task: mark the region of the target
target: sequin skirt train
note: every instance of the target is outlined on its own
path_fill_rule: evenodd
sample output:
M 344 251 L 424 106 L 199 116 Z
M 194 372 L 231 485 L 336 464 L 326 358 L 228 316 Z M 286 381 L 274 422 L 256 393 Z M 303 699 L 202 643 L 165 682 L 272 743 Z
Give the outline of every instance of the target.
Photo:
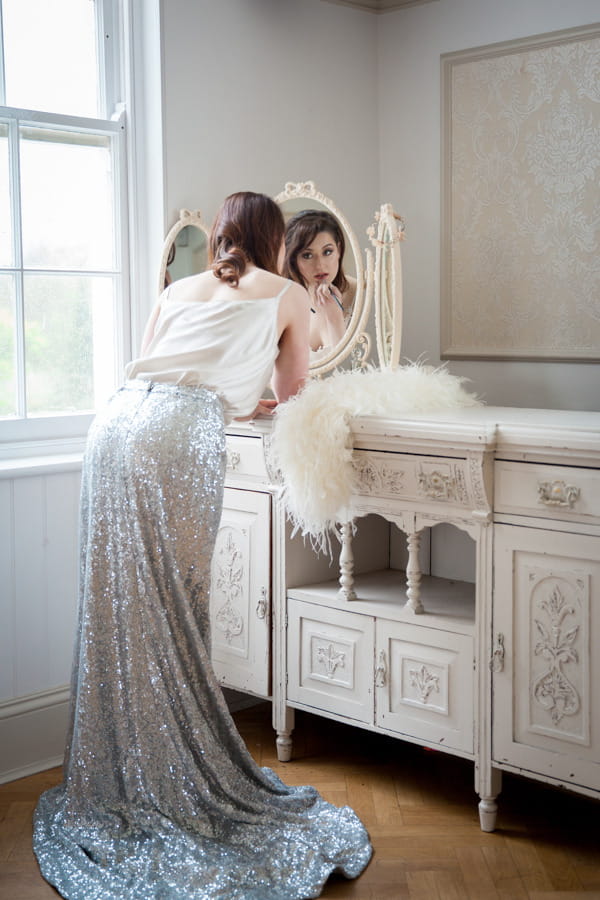
M 211 666 L 208 603 L 211 558 L 221 513 L 225 464 L 225 438 L 222 408 L 216 395 L 204 389 L 129 382 L 113 399 L 91 428 L 83 469 L 81 505 L 81 561 L 79 618 L 74 658 L 70 732 L 68 736 L 63 783 L 41 796 L 34 819 L 34 848 L 43 875 L 68 900 L 300 900 L 318 897 L 329 874 L 334 870 L 355 878 L 368 863 L 372 851 L 364 827 L 349 807 L 337 808 L 324 801 L 312 786 L 288 787 L 270 770 L 256 766 L 234 726 Z

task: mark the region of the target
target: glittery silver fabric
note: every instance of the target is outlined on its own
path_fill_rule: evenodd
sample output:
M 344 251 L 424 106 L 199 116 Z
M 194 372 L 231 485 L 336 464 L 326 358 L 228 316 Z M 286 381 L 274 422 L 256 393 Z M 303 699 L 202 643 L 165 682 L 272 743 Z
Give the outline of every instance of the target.
M 335 870 L 355 878 L 369 861 L 371 849 L 365 829 L 349 807 L 338 809 L 325 802 L 312 786 L 287 787 L 271 770 L 257 767 L 238 734 L 210 665 L 208 605 L 210 562 L 221 513 L 225 463 L 225 438 L 222 404 L 213 392 L 199 388 L 131 381 L 118 392 L 91 428 L 84 464 L 81 512 L 81 583 L 78 636 L 75 649 L 71 719 L 63 784 L 41 795 L 34 819 L 34 847 L 43 876 L 68 900 L 296 900 L 318 897 L 329 874 Z

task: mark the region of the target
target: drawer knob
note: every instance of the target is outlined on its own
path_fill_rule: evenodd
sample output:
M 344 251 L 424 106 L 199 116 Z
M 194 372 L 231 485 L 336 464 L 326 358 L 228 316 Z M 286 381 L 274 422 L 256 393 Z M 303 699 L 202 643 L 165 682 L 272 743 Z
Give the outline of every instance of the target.
M 226 456 L 226 464 L 227 468 L 235 471 L 238 467 L 241 461 L 241 457 L 239 451 L 234 451 L 227 449 Z
M 386 656 L 384 651 L 380 651 L 378 664 L 376 668 L 375 677 L 375 685 L 378 687 L 382 687 L 386 685 L 387 679 L 387 669 Z
M 551 482 L 538 482 L 538 491 L 539 501 L 548 506 L 565 507 L 572 509 L 580 496 L 580 489 L 576 486 L 567 484 L 561 480 L 555 480 Z
M 498 633 L 496 640 L 496 645 L 492 653 L 492 656 L 490 662 L 490 667 L 491 671 L 496 673 L 504 671 L 505 648 L 504 645 L 504 636 L 502 633 Z
M 261 595 L 256 608 L 256 614 L 259 619 L 265 619 L 267 610 L 266 589 L 265 587 L 261 587 Z

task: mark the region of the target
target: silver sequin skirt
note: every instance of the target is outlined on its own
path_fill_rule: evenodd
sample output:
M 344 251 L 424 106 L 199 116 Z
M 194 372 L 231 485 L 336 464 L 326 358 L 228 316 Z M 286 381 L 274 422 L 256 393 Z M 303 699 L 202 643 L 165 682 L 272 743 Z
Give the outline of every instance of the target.
M 318 897 L 329 874 L 334 870 L 355 878 L 368 863 L 372 851 L 366 831 L 351 809 L 330 806 L 311 786 L 287 787 L 271 770 L 257 767 L 234 726 L 211 666 L 208 605 L 211 559 L 221 514 L 225 466 L 225 432 L 222 406 L 217 396 L 206 389 L 132 381 L 118 392 L 91 428 L 84 462 L 81 504 L 81 558 L 79 618 L 74 658 L 70 732 L 68 736 L 63 783 L 41 796 L 34 818 L 34 847 L 43 876 L 68 900 L 293 900 Z

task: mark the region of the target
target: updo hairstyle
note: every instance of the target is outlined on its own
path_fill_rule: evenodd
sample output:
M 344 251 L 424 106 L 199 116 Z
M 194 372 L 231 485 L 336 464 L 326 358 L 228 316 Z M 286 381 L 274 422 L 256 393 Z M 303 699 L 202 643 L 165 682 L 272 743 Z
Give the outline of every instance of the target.
M 209 254 L 210 266 L 215 277 L 235 287 L 250 264 L 278 275 L 278 256 L 285 229 L 283 215 L 278 205 L 267 195 L 251 192 L 237 192 L 226 198 L 213 224 L 209 239 Z
M 298 267 L 297 260 L 300 253 L 310 246 L 317 235 L 323 232 L 330 232 L 336 243 L 339 251 L 340 261 L 337 275 L 333 280 L 333 284 L 342 294 L 348 289 L 348 283 L 343 270 L 343 259 L 345 251 L 345 240 L 343 230 L 335 217 L 327 211 L 315 209 L 307 209 L 296 214 L 286 223 L 285 246 L 284 275 L 289 278 L 307 287 Z

